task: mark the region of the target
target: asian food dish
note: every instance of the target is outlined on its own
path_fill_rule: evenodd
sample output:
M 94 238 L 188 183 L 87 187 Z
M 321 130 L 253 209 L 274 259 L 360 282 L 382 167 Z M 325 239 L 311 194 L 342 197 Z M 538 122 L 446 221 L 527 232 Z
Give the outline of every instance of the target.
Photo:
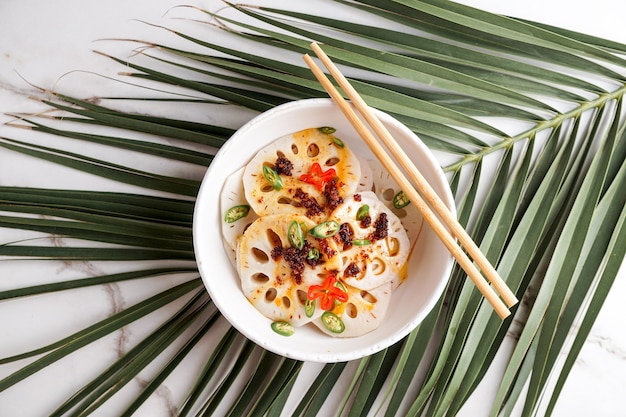
M 313 325 L 332 337 L 356 337 L 374 330 L 383 322 L 393 292 L 407 276 L 407 263 L 422 226 L 422 218 L 378 162 L 367 160 L 355 154 L 337 135 L 332 126 L 307 129 L 281 137 L 259 151 L 246 165 L 228 177 L 221 194 L 222 235 L 232 262 L 239 275 L 243 293 L 256 309 L 271 320 L 271 326 L 277 333 L 289 336 L 300 326 Z

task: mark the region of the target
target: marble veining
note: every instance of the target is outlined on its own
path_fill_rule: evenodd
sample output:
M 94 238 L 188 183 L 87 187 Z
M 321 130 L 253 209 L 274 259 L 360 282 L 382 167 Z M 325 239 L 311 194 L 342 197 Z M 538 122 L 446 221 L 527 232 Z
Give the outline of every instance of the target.
M 108 309 L 107 318 L 123 311 L 126 307 L 121 287 L 116 283 L 108 283 L 101 286 L 105 294 L 108 301 Z M 69 270 L 80 272 L 83 277 L 95 277 L 105 275 L 105 271 L 88 261 L 67 261 L 61 261 L 62 266 L 58 268 L 57 273 L 60 273 Z M 130 329 L 126 327 L 123 327 L 116 332 L 115 343 L 117 355 L 121 358 L 127 351 Z M 51 245 L 57 247 L 67 247 L 64 237 L 57 235 L 51 235 L 49 238 Z
M 614 341 L 612 337 L 592 333 L 587 339 L 586 342 L 589 345 L 596 345 L 605 352 L 615 357 L 615 359 L 622 361 L 626 361 L 626 349 L 624 349 L 624 346 L 620 345 Z M 581 363 L 585 363 L 584 359 L 581 359 Z

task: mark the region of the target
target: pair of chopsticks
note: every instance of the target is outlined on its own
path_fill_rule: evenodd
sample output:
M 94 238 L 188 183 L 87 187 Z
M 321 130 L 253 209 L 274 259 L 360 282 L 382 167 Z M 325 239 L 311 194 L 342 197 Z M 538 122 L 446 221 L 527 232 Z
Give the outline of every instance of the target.
M 313 42 L 311 48 L 349 98 L 351 106 L 307 53 L 303 58 L 315 76 L 355 129 L 361 136 L 375 155 L 395 180 L 408 198 L 417 208 L 421 214 L 490 304 L 502 320 L 511 314 L 509 309 L 519 301 L 471 238 L 422 175 L 382 123 L 370 110 L 365 102 L 317 43 Z M 354 106 L 398 163 L 397 166 L 352 107 Z M 473 262 L 455 240 L 455 237 L 474 260 Z M 474 262 L 478 265 L 492 286 L 484 279 Z M 494 288 L 501 294 L 502 299 L 495 293 Z M 405 176 L 402 170 L 409 176 L 410 180 Z M 429 206 L 424 199 L 428 200 Z

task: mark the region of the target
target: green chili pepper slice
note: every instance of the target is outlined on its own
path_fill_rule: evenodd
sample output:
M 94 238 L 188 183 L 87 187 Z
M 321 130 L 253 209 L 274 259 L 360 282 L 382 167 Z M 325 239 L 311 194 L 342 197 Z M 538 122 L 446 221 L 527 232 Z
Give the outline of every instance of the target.
M 335 287 L 339 288 L 339 289 L 347 294 L 347 289 L 343 283 L 341 281 L 337 280 L 335 283 Z M 336 306 L 341 304 L 344 302 L 337 299 L 335 299 L 335 304 Z
M 263 169 L 263 174 L 266 179 L 274 189 L 278 191 L 278 190 L 282 189 L 283 185 L 282 179 L 276 171 L 270 167 L 264 164 Z
M 342 333 L 345 329 L 345 325 L 343 321 L 335 314 L 331 312 L 327 311 L 321 315 L 321 320 L 324 326 L 330 331 L 334 333 Z
M 300 224 L 295 220 L 290 223 L 288 230 L 288 239 L 291 245 L 299 250 L 303 249 L 304 243 L 304 238 L 302 230 Z
M 311 300 L 307 299 L 304 304 L 305 314 L 309 318 L 313 316 L 316 306 L 316 300 Z
M 331 237 L 339 231 L 340 225 L 338 222 L 332 220 L 330 221 L 326 221 L 321 223 L 317 225 L 308 232 L 312 235 L 317 238 L 324 238 Z
M 290 336 L 294 334 L 295 333 L 295 329 L 293 325 L 291 323 L 283 321 L 274 321 L 271 325 L 272 330 L 273 330 L 278 334 L 284 336 Z
M 399 209 L 405 207 L 409 204 L 410 204 L 410 201 L 406 196 L 403 191 L 399 191 L 393 198 L 393 206 L 397 209 Z
M 320 253 L 318 249 L 316 248 L 311 248 L 308 252 L 306 258 L 309 260 L 318 260 L 320 256 Z
M 344 142 L 340 139 L 334 136 L 332 138 L 334 144 L 340 148 L 344 148 L 345 146 Z
M 332 134 L 336 132 L 336 129 L 333 127 L 326 126 L 318 128 L 319 131 L 324 134 Z
M 248 215 L 250 209 L 250 205 L 238 205 L 228 209 L 223 220 L 227 223 L 232 223 Z
M 371 243 L 371 241 L 367 239 L 354 239 L 356 240 L 352 240 L 351 243 L 356 246 L 363 246 L 370 245 Z
M 360 206 L 357 212 L 356 217 L 357 220 L 362 220 L 366 218 L 369 214 L 369 205 L 365 204 L 364 204 Z

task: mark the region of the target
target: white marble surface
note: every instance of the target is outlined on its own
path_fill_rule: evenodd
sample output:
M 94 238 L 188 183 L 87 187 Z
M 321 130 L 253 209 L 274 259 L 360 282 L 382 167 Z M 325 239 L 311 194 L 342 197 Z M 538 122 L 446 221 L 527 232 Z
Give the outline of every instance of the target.
M 195 24 L 174 18 L 188 15 L 188 10 L 171 8 L 182 3 L 176 0 L 126 1 L 122 0 L 59 0 L 54 2 L 38 0 L 0 1 L 0 113 L 38 111 L 40 104 L 27 98 L 37 92 L 30 84 L 85 96 L 100 94 L 120 86 L 105 79 L 72 71 L 79 70 L 114 76 L 120 69 L 119 65 L 91 51 L 97 49 L 113 53 L 122 58 L 131 55 L 133 46 L 123 42 L 95 41 L 104 38 L 139 38 L 151 40 L 170 39 L 169 35 L 140 21 L 188 27 Z M 626 311 L 622 298 L 626 291 L 626 271 L 623 269 L 579 358 L 557 406 L 555 417 L 592 416 L 616 417 L 626 415 L 626 335 L 623 322 Z M 58 333 L 80 328 L 134 303 L 141 282 L 132 282 L 48 297 L 36 297 L 26 303 L 19 300 L 0 304 L 0 357 L 23 351 L 54 340 Z M 47 370 L 0 394 L 0 417 L 31 417 L 43 415 L 55 398 L 68 395 L 100 371 L 104 363 L 115 358 L 148 330 L 149 323 L 141 323 L 94 344 Z M 553 24 L 626 43 L 626 32 L 623 25 L 626 3 L 609 0 L 597 0 L 593 2 L 572 2 L 567 0 L 508 2 L 493 0 L 463 0 L 468 4 L 489 10 Z M 61 183 L 73 187 L 114 189 L 110 183 L 2 151 L 0 155 L 0 185 L 57 186 Z M 118 266 L 102 263 L 0 262 L 0 289 L 61 277 L 67 278 L 116 272 Z M 172 400 L 177 400 L 191 382 L 184 374 L 202 362 L 199 356 L 196 363 L 189 363 L 175 373 L 137 415 L 154 417 L 172 415 Z M 498 362 L 461 412 L 461 416 L 485 416 L 497 389 Z M 122 401 L 112 403 L 95 414 L 103 416 L 117 415 Z M 211 115 L 188 114 L 189 108 L 182 106 L 174 110 L 181 115 L 212 122 Z M 20 233 L 0 229 L 0 241 L 5 242 L 24 237 Z M 29 133 L 0 125 L 0 134 L 18 138 Z M 190 2 L 214 10 L 223 6 L 216 0 Z M 143 383 L 140 376 L 125 396 L 131 396 Z M 233 126 L 248 116 L 243 114 L 222 116 L 232 118 Z M 0 367 L 0 378 L 8 373 L 18 364 Z M 0 124 L 10 120 L 9 116 L 0 114 Z M 278 0 L 263 3 L 282 4 Z M 200 172 L 189 173 L 199 178 Z

